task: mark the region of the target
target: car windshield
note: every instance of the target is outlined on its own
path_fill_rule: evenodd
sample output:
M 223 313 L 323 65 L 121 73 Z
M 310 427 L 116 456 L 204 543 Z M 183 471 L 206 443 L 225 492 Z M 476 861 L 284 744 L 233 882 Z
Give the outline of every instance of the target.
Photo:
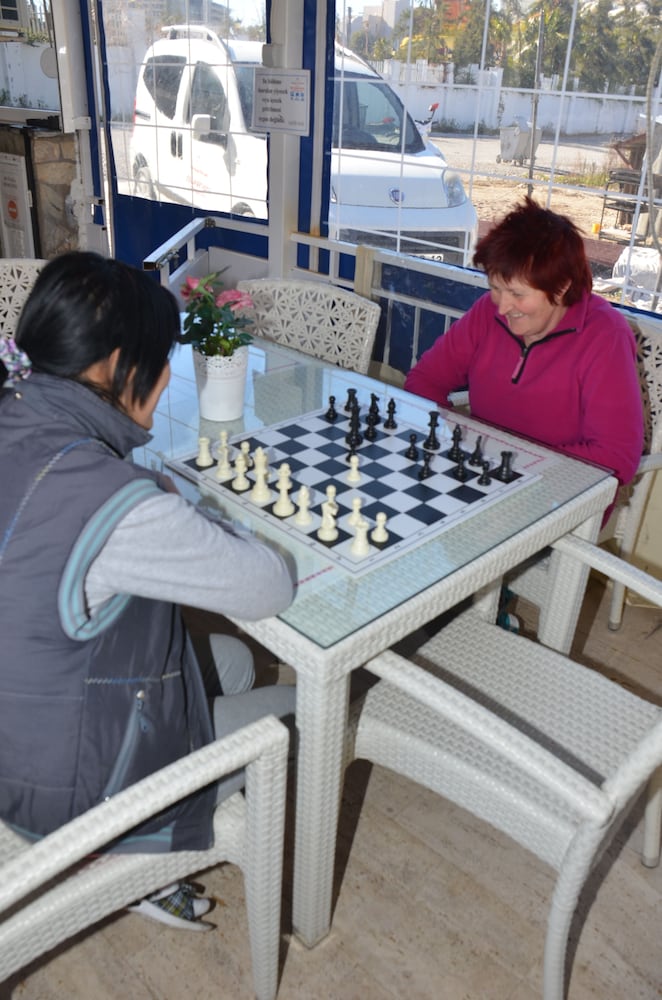
M 252 122 L 254 77 L 255 65 L 243 64 L 235 63 L 235 73 L 239 95 L 245 126 L 250 130 Z
M 332 143 L 334 148 L 369 150 L 397 153 L 403 150 L 403 121 L 404 125 L 404 152 L 408 154 L 420 153 L 425 147 L 422 138 L 410 116 L 405 114 L 403 106 L 392 90 L 380 79 L 345 75 L 335 77 L 333 135 Z

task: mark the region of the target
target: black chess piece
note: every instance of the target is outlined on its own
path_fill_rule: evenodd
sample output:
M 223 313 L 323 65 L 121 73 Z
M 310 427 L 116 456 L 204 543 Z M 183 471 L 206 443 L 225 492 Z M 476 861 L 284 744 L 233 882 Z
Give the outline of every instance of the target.
M 338 413 L 335 407 L 336 397 L 332 395 L 329 398 L 329 407 L 325 415 L 325 419 L 330 422 L 334 422 L 338 418 Z
M 423 455 L 423 464 L 419 472 L 418 477 L 420 481 L 427 479 L 432 475 L 432 471 L 430 468 L 430 464 L 432 457 L 432 453 L 426 450 Z
M 350 428 L 348 433 L 345 438 L 346 443 L 353 449 L 357 449 L 364 439 L 360 432 L 359 427 L 360 418 L 358 404 L 352 408 L 350 416 Z
M 482 462 L 482 472 L 480 476 L 477 481 L 477 485 L 484 486 L 490 485 L 491 481 L 490 470 L 490 462 L 486 460 Z
M 453 470 L 452 474 L 459 482 L 465 482 L 468 478 L 469 474 L 466 468 L 465 463 L 466 459 L 463 452 L 458 460 L 458 464 Z
M 377 394 L 371 392 L 371 401 L 366 419 L 367 423 L 372 419 L 373 425 L 378 425 L 381 421 L 381 417 L 379 411 L 379 398 Z
M 460 446 L 460 442 L 462 437 L 462 431 L 460 426 L 456 424 L 452 433 L 452 439 L 453 443 L 446 456 L 452 461 L 458 462 L 463 455 L 464 454 Z
M 369 412 L 367 419 L 367 426 L 364 432 L 364 438 L 373 443 L 377 438 L 376 423 L 379 422 L 379 415 Z
M 384 423 L 384 429 L 391 430 L 397 429 L 397 424 L 394 418 L 396 407 L 395 401 L 392 398 L 387 405 L 387 413 L 388 415 Z
M 515 478 L 512 468 L 512 463 L 513 453 L 510 451 L 501 451 L 501 464 L 498 469 L 494 474 L 502 483 L 510 483 Z
M 439 419 L 439 411 L 430 411 L 429 416 L 429 433 L 423 445 L 424 449 L 427 451 L 434 451 L 439 449 L 440 445 L 436 435 L 436 429 Z
M 418 448 L 417 450 L 416 446 L 417 436 L 414 432 L 409 435 L 409 446 L 405 452 L 405 457 L 413 461 L 417 461 L 419 456 Z
M 482 465 L 483 459 L 481 443 L 482 443 L 482 436 L 478 436 L 475 445 L 474 450 L 468 460 L 470 465 L 474 466 L 478 466 Z
M 357 392 L 356 388 L 349 388 L 347 391 L 347 400 L 344 408 L 345 412 L 351 412 L 354 406 L 357 405 Z

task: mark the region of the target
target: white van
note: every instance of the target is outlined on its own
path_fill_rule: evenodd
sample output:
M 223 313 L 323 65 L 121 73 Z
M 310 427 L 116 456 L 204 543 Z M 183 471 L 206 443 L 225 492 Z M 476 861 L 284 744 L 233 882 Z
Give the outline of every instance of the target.
M 204 26 L 182 25 L 162 29 L 166 35 L 147 50 L 138 78 L 131 145 L 132 176 L 135 196 L 187 204 L 206 210 L 266 218 L 267 164 L 266 135 L 251 129 L 255 65 L 261 65 L 261 42 L 222 41 Z M 449 169 L 441 152 L 425 139 L 393 90 L 375 71 L 354 54 L 338 47 L 336 55 L 330 201 L 328 218 L 330 238 L 369 244 L 456 263 L 468 263 L 477 233 L 477 213 L 465 193 L 459 175 Z

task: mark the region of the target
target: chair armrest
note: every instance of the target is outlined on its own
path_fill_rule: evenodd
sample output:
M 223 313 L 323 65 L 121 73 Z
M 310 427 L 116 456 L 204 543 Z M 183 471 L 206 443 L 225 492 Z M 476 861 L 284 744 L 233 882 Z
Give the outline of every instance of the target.
M 160 811 L 231 772 L 246 766 L 269 753 L 281 758 L 285 768 L 289 735 L 287 728 L 272 715 L 261 719 L 220 740 L 215 741 L 159 770 L 89 810 L 35 843 L 27 843 L 26 849 L 3 864 L 3 877 L 0 887 L 0 911 L 5 909 L 48 880 Z M 31 860 L 26 867 L 26 852 Z
M 651 575 L 627 562 L 610 552 L 576 536 L 564 536 L 552 544 L 553 548 L 557 549 L 631 589 L 657 606 L 662 608 L 662 582 Z
M 612 812 L 612 807 L 598 787 L 553 754 L 470 697 L 390 649 L 365 664 L 366 669 L 376 674 L 389 684 L 467 732 L 473 740 L 479 741 L 522 771 L 532 776 L 537 783 L 551 789 L 556 796 L 570 803 L 576 812 L 600 823 L 607 822 Z M 513 642 L 530 642 L 513 636 Z
M 654 453 L 643 455 L 640 461 L 637 471 L 637 475 L 639 475 L 650 472 L 654 472 L 662 469 L 662 453 L 658 452 Z

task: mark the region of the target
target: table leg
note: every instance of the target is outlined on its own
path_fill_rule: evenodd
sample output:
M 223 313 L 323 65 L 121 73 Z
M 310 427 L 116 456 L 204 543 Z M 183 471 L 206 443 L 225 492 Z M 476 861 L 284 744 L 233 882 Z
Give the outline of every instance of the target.
M 344 752 L 349 690 L 349 674 L 330 680 L 300 673 L 297 677 L 297 723 L 298 731 L 296 827 L 293 901 L 293 930 L 306 946 L 312 947 L 328 934 L 330 927 L 334 867 L 339 809 L 343 777 Z
M 549 590 L 544 606 L 540 610 L 538 637 L 540 642 L 567 655 L 570 651 L 574 637 L 589 574 L 589 566 L 556 550 L 552 550 L 549 569 Z M 596 541 L 600 528 L 602 515 L 598 514 L 589 519 L 577 528 L 573 534 L 592 542 Z

